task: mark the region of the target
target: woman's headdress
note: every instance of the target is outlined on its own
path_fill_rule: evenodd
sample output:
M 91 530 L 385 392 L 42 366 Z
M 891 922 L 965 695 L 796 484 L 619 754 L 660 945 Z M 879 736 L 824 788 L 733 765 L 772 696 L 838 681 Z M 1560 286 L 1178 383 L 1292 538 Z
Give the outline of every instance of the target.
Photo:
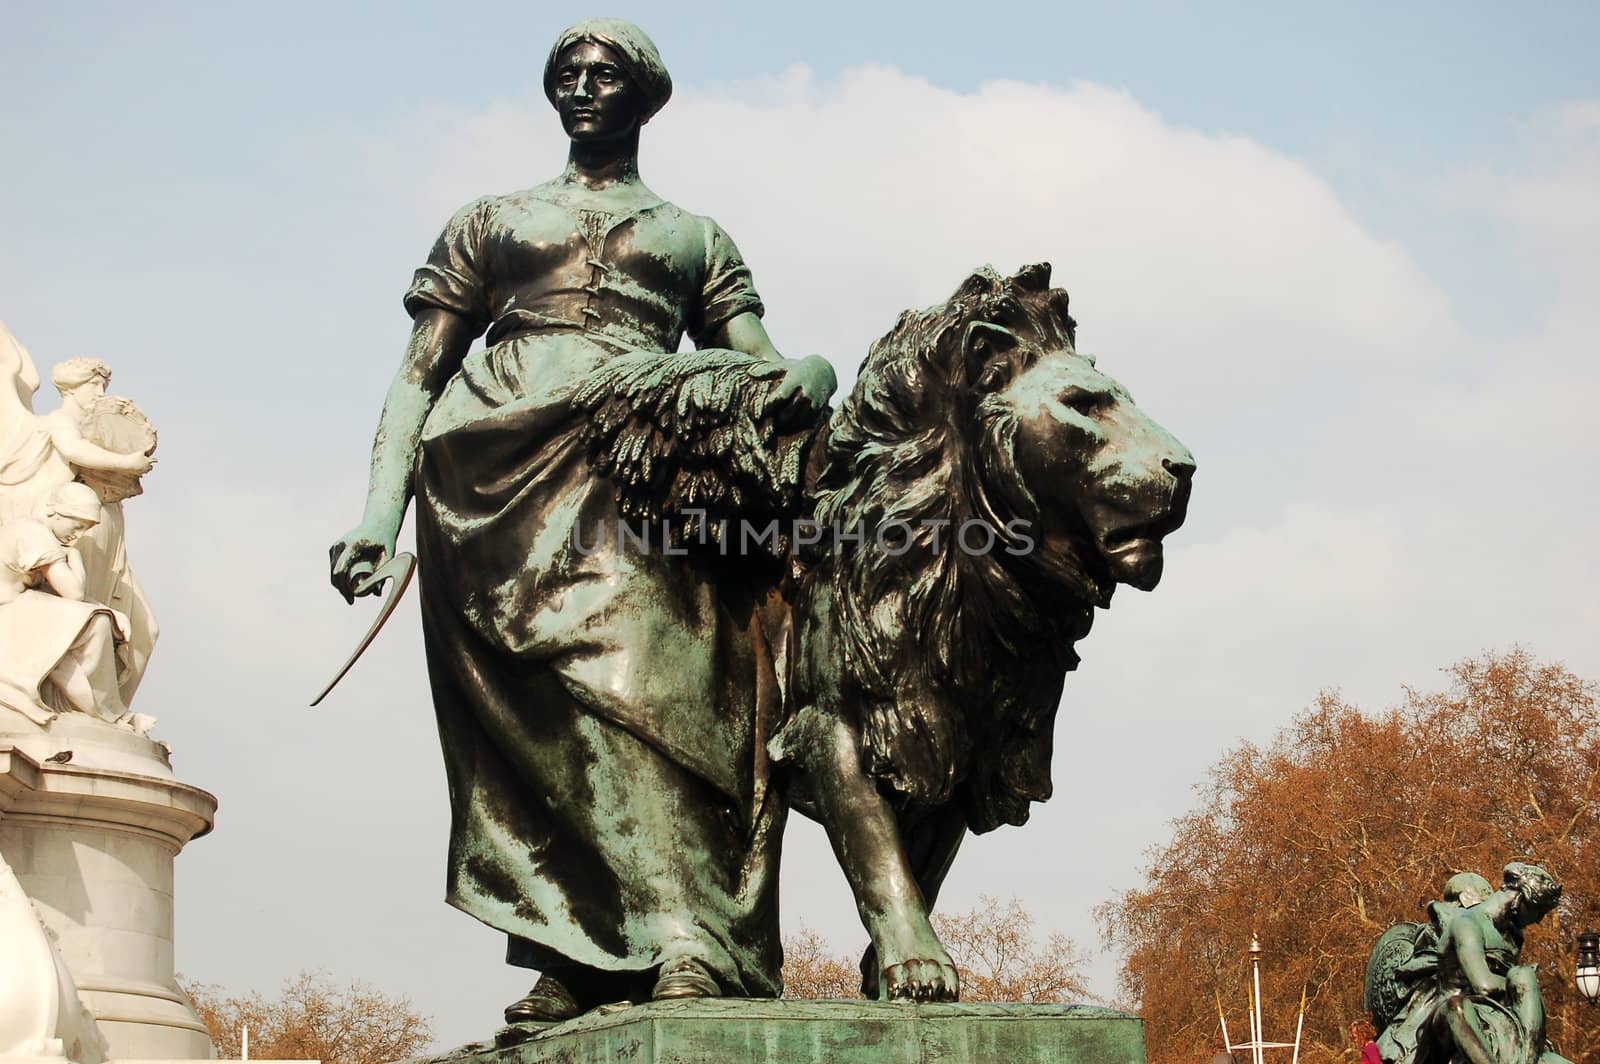
M 104 361 L 88 357 L 78 357 L 69 359 L 55 365 L 52 370 L 51 378 L 58 390 L 65 392 L 98 378 L 109 382 L 112 370 Z
M 1554 908 L 1563 893 L 1563 886 L 1556 877 L 1540 866 L 1519 862 L 1513 862 L 1505 866 L 1503 876 L 1505 889 L 1517 891 L 1521 894 L 1527 907 L 1540 917 Z
M 643 96 L 641 124 L 656 114 L 669 100 L 672 90 L 671 78 L 654 43 L 638 26 L 624 20 L 612 18 L 589 18 L 574 24 L 560 34 L 550 52 L 544 71 L 544 85 L 547 97 L 555 103 L 555 68 L 559 54 L 574 44 L 587 41 L 607 46 L 616 53 L 624 70 L 639 87 Z
M 47 498 L 44 509 L 47 514 L 77 519 L 83 521 L 96 523 L 100 520 L 101 502 L 95 491 L 86 484 L 72 482 L 56 487 Z

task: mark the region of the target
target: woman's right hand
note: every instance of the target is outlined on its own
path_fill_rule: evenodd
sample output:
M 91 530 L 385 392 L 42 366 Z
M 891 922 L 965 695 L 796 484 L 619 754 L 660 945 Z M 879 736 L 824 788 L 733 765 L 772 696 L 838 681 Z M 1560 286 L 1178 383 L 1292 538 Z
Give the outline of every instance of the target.
M 386 560 L 394 555 L 399 527 L 399 521 L 368 518 L 343 536 L 330 547 L 330 573 L 331 583 L 349 603 L 353 603 L 358 585 Z M 362 594 L 377 594 L 380 588 L 370 588 Z
M 758 379 L 780 378 L 779 383 L 768 395 L 763 413 L 777 412 L 780 428 L 792 429 L 814 422 L 837 387 L 837 379 L 831 363 L 819 354 L 799 359 L 783 358 L 779 361 L 756 367 L 750 375 Z
M 147 454 L 127 454 L 124 461 L 122 471 L 138 476 L 142 476 L 150 472 L 157 460 Z

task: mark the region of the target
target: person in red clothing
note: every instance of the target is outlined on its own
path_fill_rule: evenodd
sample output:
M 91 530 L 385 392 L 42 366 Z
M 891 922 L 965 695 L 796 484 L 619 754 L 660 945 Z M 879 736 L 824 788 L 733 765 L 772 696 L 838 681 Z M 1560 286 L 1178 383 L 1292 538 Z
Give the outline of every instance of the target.
M 1376 1040 L 1377 1030 L 1369 1021 L 1361 1020 L 1352 1024 L 1349 1032 L 1354 1044 L 1361 1046 L 1360 1057 L 1360 1064 L 1383 1064 Z

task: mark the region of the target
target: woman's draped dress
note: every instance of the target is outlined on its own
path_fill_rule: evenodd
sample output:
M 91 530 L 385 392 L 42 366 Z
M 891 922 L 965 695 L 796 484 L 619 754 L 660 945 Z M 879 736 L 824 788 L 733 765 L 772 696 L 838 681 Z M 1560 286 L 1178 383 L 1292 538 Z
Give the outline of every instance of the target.
M 768 996 L 779 990 L 776 871 L 784 810 L 765 786 L 761 731 L 777 709 L 766 618 L 773 606 L 765 584 L 732 566 L 619 543 L 613 488 L 591 471 L 570 396 L 598 367 L 622 354 L 676 352 L 685 333 L 700 344 L 736 315 L 763 309 L 736 247 L 715 223 L 662 201 L 619 215 L 584 209 L 550 185 L 472 203 L 452 217 L 405 297 L 408 312 L 443 307 L 488 336 L 445 388 L 426 423 L 417 461 L 417 530 L 426 650 L 452 805 L 447 891 L 451 903 L 510 936 L 510 961 L 544 969 L 571 962 L 611 971 L 643 971 L 681 954 L 703 961 L 729 992 Z

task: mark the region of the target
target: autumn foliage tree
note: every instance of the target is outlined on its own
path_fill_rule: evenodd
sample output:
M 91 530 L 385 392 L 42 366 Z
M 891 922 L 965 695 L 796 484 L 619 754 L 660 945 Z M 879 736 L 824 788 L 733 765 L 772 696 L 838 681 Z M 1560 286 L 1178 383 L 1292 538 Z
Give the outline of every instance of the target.
M 1502 866 L 1514 859 L 1542 864 L 1566 884 L 1561 907 L 1531 931 L 1521 959 L 1538 965 L 1552 1039 L 1577 1064 L 1600 1064 L 1600 1015 L 1577 1004 L 1571 982 L 1576 937 L 1586 924 L 1600 925 L 1592 905 L 1600 899 L 1600 731 L 1593 686 L 1559 665 L 1539 663 L 1522 649 L 1463 661 L 1448 671 L 1452 682 L 1442 693 L 1407 692 L 1402 706 L 1372 716 L 1326 694 L 1265 748 L 1245 743 L 1215 764 L 1197 810 L 1175 822 L 1172 841 L 1154 852 L 1142 886 L 1112 900 L 1100 912 L 1108 943 L 1123 952 L 1122 988 L 1145 1017 L 1151 1064 L 1209 1061 L 1220 1048 L 1215 994 L 1228 1006 L 1234 1041 L 1243 1041 L 1247 948 L 1254 932 L 1265 948 L 1263 993 L 1268 1038 L 1291 1037 L 1303 986 L 1307 996 L 1304 1062 L 1353 1061 L 1359 1051 L 1350 1034 L 1361 1026 L 1364 969 L 1377 936 L 1396 921 L 1426 921 L 1425 906 L 1455 871 L 1476 871 L 1498 884 Z
M 248 1027 L 250 1056 L 255 1059 L 316 1059 L 325 1064 L 384 1064 L 424 1051 L 432 1042 L 429 1021 L 416 1012 L 408 998 L 384 994 L 359 981 L 337 986 L 325 972 L 304 972 L 287 982 L 277 997 L 268 998 L 259 993 L 231 997 L 213 985 L 185 984 L 186 990 L 208 1028 L 220 1058 L 241 1058 L 244 1028 Z
M 836 953 L 825 939 L 814 931 L 804 928 L 799 933 L 783 936 L 784 957 L 782 973 L 784 997 L 808 999 L 860 998 L 861 972 L 856 961 Z
M 985 896 L 973 910 L 946 914 L 934 913 L 931 921 L 959 971 L 962 1000 L 1004 1002 L 1073 1002 L 1091 998 L 1083 973 L 1084 958 L 1068 937 L 1055 933 L 1038 942 L 1034 918 L 1015 898 L 1005 903 Z M 836 954 L 817 933 L 807 930 L 784 938 L 785 958 L 783 972 L 786 998 L 860 997 L 861 974 L 857 959 Z

